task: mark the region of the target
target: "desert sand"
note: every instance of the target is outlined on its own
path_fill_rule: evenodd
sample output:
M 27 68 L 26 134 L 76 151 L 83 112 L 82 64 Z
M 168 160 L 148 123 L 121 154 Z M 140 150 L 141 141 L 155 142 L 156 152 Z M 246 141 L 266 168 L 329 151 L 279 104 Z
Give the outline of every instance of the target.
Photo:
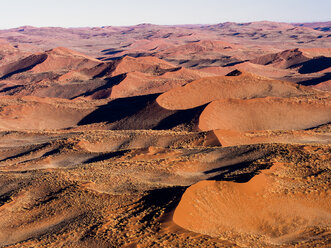
M 330 246 L 331 202 L 330 194 L 331 146 L 330 59 L 331 54 L 330 23 L 280 23 L 263 21 L 248 23 L 223 23 L 212 25 L 190 25 L 162 26 L 147 24 L 125 27 L 65 28 L 39 28 L 27 26 L 0 31 L 0 247 L 221 247 L 326 247 Z

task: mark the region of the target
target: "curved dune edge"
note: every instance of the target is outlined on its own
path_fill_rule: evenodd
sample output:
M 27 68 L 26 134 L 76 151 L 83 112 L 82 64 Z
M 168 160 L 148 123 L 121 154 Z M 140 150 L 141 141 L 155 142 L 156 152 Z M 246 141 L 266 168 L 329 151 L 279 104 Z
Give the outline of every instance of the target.
M 112 87 L 111 90 L 110 98 L 120 98 L 141 95 L 157 93 L 162 93 L 172 89 L 173 88 L 181 86 L 187 83 L 187 81 L 192 81 L 197 79 L 201 77 L 200 73 L 192 70 L 182 68 L 176 71 L 172 71 L 166 72 L 161 75 L 154 75 L 151 73 L 142 72 L 138 71 L 130 72 L 126 73 L 126 77 L 119 84 Z
M 187 109 L 197 107 L 216 100 L 227 99 L 231 98 L 238 99 L 243 99 L 260 98 L 269 96 L 278 97 L 287 97 L 305 95 L 312 91 L 305 87 L 299 86 L 297 84 L 270 79 L 249 73 L 243 73 L 238 76 L 220 76 L 203 78 L 192 82 L 182 87 L 175 88 L 169 91 L 164 93 L 157 98 L 157 102 L 164 108 L 173 110 L 178 109 Z
M 214 101 L 207 106 L 202 113 L 199 120 L 199 128 L 204 131 L 220 129 L 224 130 L 245 131 L 268 130 L 296 130 L 305 129 L 318 126 L 327 123 L 331 121 L 331 108 L 329 99 L 315 100 L 292 98 L 288 99 L 278 98 L 268 98 L 244 100 L 234 99 Z
M 282 244 L 296 240 L 305 235 L 316 226 L 320 227 L 327 226 L 331 219 L 330 210 L 331 212 L 329 196 L 330 190 L 321 188 L 319 190 L 313 189 L 309 190 L 304 186 L 312 182 L 306 178 L 298 179 L 285 175 L 290 171 L 281 163 L 278 164 L 256 176 L 246 183 L 238 183 L 226 181 L 202 181 L 192 186 L 187 189 L 174 213 L 173 220 L 176 224 L 188 230 L 217 237 L 229 235 L 249 236 L 254 239 L 264 240 L 264 242 L 276 244 Z

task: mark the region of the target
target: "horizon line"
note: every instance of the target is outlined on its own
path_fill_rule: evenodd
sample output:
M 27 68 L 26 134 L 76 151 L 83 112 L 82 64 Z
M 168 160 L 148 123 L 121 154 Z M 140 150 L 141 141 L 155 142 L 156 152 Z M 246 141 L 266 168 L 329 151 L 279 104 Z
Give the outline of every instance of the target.
M 51 26 L 53 25 L 48 26 L 44 26 L 24 25 L 12 27 L 4 28 L 0 27 L 0 30 L 5 30 L 23 28 L 95 28 L 114 27 L 128 27 L 145 25 L 158 26 L 187 26 L 191 25 L 193 26 L 212 25 L 216 25 L 229 23 L 242 24 L 258 23 L 267 22 L 273 23 L 294 24 L 303 24 L 322 23 L 326 23 L 331 22 L 331 20 L 325 21 L 309 21 L 297 22 L 275 21 L 263 20 L 259 20 L 257 21 L 251 21 L 243 22 L 229 21 L 214 23 L 196 23 L 174 24 L 158 24 L 146 22 L 128 25 L 115 25 L 87 26 Z

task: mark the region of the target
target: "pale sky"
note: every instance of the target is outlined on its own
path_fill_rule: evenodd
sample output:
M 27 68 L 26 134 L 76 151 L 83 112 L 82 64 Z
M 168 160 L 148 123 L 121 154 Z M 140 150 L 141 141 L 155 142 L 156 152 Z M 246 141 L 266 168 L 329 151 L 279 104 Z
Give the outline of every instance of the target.
M 164 24 L 213 24 L 230 21 L 235 22 L 245 22 L 267 20 L 271 21 L 290 22 L 331 21 L 331 0 L 0 0 L 0 29 L 29 25 L 38 27 L 47 26 L 76 27 L 86 27 L 135 25 L 141 23 Z

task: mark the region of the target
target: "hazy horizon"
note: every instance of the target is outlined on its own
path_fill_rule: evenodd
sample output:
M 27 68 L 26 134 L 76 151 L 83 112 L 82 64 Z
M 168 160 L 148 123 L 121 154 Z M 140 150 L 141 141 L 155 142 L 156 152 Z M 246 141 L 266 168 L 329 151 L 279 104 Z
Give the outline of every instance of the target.
M 173 24 L 165 24 L 145 23 L 139 23 L 128 25 L 112 25 L 92 26 L 44 26 L 28 25 L 24 25 L 6 28 L 1 28 L 0 26 L 0 30 L 11 29 L 26 27 L 39 28 L 88 28 L 109 27 L 126 27 L 142 25 L 146 25 L 165 26 L 180 26 L 201 25 L 217 25 L 217 24 L 230 22 L 232 21 L 225 21 L 227 22 L 210 23 L 193 23 Z M 255 20 L 257 21 L 238 22 L 231 22 L 233 23 L 244 23 L 261 22 L 265 22 L 286 23 L 291 24 L 302 23 L 322 23 L 331 22 L 331 20 L 327 21 L 320 21 L 300 22 L 289 22 L 264 20 Z
M 138 2 L 130 0 L 117 1 L 95 0 L 73 0 L 69 2 L 64 0 L 52 1 L 33 0 L 29 1 L 13 0 L 2 4 L 0 19 L 0 29 L 14 28 L 23 26 L 46 27 L 90 27 L 113 26 L 128 26 L 146 23 L 157 25 L 213 24 L 228 22 L 236 22 L 243 23 L 247 22 L 264 21 L 293 23 L 300 22 L 321 22 L 330 21 L 331 1 L 325 0 L 293 0 L 289 2 L 285 0 L 272 0 L 268 1 L 256 0 L 252 1 L 238 0 L 227 1 L 217 0 L 206 0 L 202 1 L 196 0 L 186 1 L 188 0 L 179 1 L 171 0 L 165 1 L 153 0 L 142 0 Z

